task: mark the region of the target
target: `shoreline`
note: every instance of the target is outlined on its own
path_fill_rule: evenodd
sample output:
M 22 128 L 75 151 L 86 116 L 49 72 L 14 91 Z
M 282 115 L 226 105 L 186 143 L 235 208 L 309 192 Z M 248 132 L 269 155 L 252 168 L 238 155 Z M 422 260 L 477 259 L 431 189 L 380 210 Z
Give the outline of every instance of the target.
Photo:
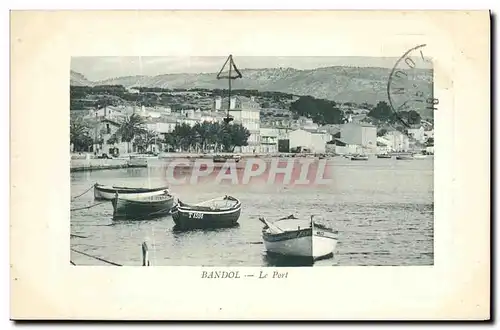
M 81 172 L 103 170 L 108 170 L 128 168 L 143 168 L 148 166 L 147 162 L 142 159 L 100 159 L 91 158 L 87 159 L 71 159 L 70 164 L 70 173 L 77 172 Z
M 180 159 L 180 158 L 189 160 L 190 162 L 196 159 L 209 159 L 214 156 L 211 154 L 187 153 L 173 153 L 166 155 L 152 156 L 132 155 L 128 157 L 123 157 L 110 159 L 86 158 L 72 158 L 70 162 L 70 173 L 120 169 L 135 168 L 145 168 L 155 166 L 154 164 L 149 164 L 149 160 L 156 161 L 164 160 L 168 162 L 174 159 Z M 312 154 L 290 154 L 283 153 L 279 154 L 249 154 L 239 155 L 243 161 L 249 158 L 262 158 L 266 159 L 281 158 L 318 158 L 318 155 Z M 319 157 L 321 159 L 331 160 L 333 158 L 350 158 L 346 155 L 327 155 L 323 158 Z M 409 153 L 392 153 L 390 158 L 400 155 L 404 155 Z M 371 158 L 375 158 L 376 154 L 370 154 Z M 433 155 L 428 155 L 427 158 L 433 158 Z M 225 156 L 225 154 L 219 154 L 217 155 Z M 235 154 L 226 154 L 229 155 L 237 155 Z

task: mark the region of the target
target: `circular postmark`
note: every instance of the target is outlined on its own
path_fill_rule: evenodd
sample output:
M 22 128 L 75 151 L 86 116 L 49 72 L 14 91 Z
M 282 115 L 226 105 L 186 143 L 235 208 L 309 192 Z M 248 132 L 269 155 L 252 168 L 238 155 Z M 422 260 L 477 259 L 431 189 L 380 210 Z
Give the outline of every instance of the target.
M 426 45 L 422 44 L 412 48 L 406 52 L 397 61 L 390 74 L 387 87 L 387 91 L 389 104 L 395 115 L 397 121 L 398 121 L 408 128 L 413 124 L 418 121 L 417 117 L 433 117 L 433 111 L 437 109 L 438 99 L 434 97 L 433 88 L 433 72 L 432 61 L 425 57 L 424 52 Z

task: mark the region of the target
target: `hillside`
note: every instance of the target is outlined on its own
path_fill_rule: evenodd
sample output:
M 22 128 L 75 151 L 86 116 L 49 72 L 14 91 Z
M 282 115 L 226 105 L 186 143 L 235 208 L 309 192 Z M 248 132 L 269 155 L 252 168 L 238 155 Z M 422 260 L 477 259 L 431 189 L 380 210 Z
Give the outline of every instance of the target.
M 307 70 L 300 70 L 288 68 L 249 69 L 241 71 L 244 78 L 233 81 L 233 89 L 250 89 L 262 91 L 276 91 L 298 95 L 309 95 L 322 99 L 333 100 L 337 102 L 351 102 L 359 104 L 364 103 L 375 104 L 380 101 L 387 101 L 387 87 L 388 79 L 391 70 L 386 68 L 373 68 L 341 67 L 337 66 Z M 191 88 L 218 89 L 227 88 L 227 80 L 216 80 L 216 74 L 212 73 L 190 74 L 168 74 L 153 76 L 135 76 L 121 77 L 95 82 L 88 81 L 82 74 L 71 72 L 71 85 L 122 85 L 126 87 L 140 87 L 180 88 L 187 89 Z M 432 71 L 419 69 L 417 78 L 411 81 L 415 88 L 427 95 L 431 95 L 432 87 Z M 432 117 L 432 110 L 425 109 L 425 103 L 415 103 L 413 108 L 424 117 Z
M 92 86 L 94 83 L 90 81 L 82 74 L 71 70 L 70 73 L 70 85 L 73 86 Z

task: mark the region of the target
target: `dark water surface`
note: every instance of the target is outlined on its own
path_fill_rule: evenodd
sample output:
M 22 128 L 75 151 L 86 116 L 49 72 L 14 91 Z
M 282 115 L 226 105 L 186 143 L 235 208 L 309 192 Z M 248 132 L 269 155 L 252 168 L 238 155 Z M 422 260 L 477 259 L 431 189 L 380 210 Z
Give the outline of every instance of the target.
M 107 202 L 89 209 L 71 212 L 71 233 L 88 237 L 84 238 L 71 238 L 71 248 L 124 265 L 142 265 L 141 243 L 146 240 L 150 247 L 150 258 L 153 265 L 216 266 L 295 266 L 295 261 L 267 257 L 261 237 L 262 224 L 258 219 L 261 215 L 272 220 L 292 214 L 309 218 L 311 214 L 320 216 L 324 223 L 339 231 L 339 241 L 333 258 L 317 261 L 313 266 L 396 265 L 433 265 L 433 158 L 407 161 L 371 158 L 367 161 L 352 161 L 338 156 L 329 161 L 332 169 L 332 185 L 316 187 L 284 187 L 280 185 L 226 185 L 206 184 L 172 186 L 172 193 L 186 202 L 198 202 L 229 194 L 241 199 L 243 207 L 238 227 L 211 231 L 176 232 L 172 230 L 174 224 L 171 216 L 148 221 L 112 221 L 112 202 Z M 154 166 L 161 164 L 162 160 L 154 160 L 149 168 L 111 170 L 71 173 L 71 195 L 77 196 L 95 183 L 125 186 L 160 186 L 164 184 L 165 170 Z M 90 191 L 72 202 L 71 209 L 93 204 L 93 192 Z M 72 251 L 71 258 L 78 265 L 106 265 Z

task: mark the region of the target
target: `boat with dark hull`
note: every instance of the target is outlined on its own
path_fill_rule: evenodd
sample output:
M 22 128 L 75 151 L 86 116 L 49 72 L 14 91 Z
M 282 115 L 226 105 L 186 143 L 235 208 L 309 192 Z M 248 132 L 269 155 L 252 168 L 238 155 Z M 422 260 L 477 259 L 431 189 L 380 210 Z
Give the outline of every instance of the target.
M 168 192 L 168 187 L 146 188 L 136 188 L 128 187 L 112 186 L 108 186 L 96 183 L 94 186 L 94 198 L 97 200 L 113 200 L 116 196 L 117 193 L 123 197 L 145 197 L 164 194 L 166 192 Z
M 382 153 L 384 154 L 377 154 L 377 158 L 384 159 L 391 159 L 392 157 L 392 155 L 387 153 Z
M 224 163 L 227 161 L 232 161 L 236 162 L 236 163 L 240 161 L 241 157 L 237 155 L 217 155 L 212 158 L 212 159 L 214 163 Z
M 397 156 L 396 155 L 396 160 L 412 160 L 414 159 L 413 155 L 409 154 L 402 154 Z
M 170 214 L 171 211 L 174 204 L 174 197 L 167 192 L 160 195 L 132 197 L 128 196 L 123 196 L 118 193 L 112 201 L 113 209 L 113 220 L 143 220 L 156 218 Z
M 187 204 L 179 200 L 172 210 L 172 217 L 175 223 L 175 229 L 203 229 L 226 228 L 236 226 L 241 213 L 241 203 L 237 198 L 230 196 L 224 196 L 193 205 Z
M 366 161 L 368 160 L 368 156 L 367 155 L 363 155 L 359 154 L 357 155 L 352 155 L 350 159 L 354 161 Z
M 313 217 L 309 220 L 299 219 L 292 215 L 272 222 L 262 218 L 258 219 L 266 225 L 262 230 L 262 236 L 267 252 L 270 254 L 299 258 L 312 261 L 327 258 L 332 256 L 337 244 L 337 232 L 313 221 Z

